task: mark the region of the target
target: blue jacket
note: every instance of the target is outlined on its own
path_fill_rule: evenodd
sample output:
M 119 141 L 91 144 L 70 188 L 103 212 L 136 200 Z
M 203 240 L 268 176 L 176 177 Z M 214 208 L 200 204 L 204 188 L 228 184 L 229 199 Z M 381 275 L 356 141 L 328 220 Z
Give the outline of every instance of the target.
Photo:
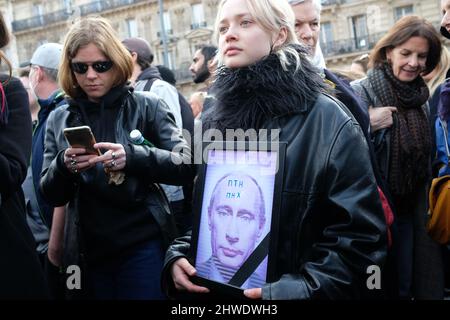
M 447 153 L 445 145 L 444 130 L 440 122 L 440 118 L 436 117 L 435 123 L 436 145 L 436 155 L 437 161 L 440 165 L 444 164 L 439 170 L 438 176 L 448 175 L 450 174 L 450 170 L 449 166 Z M 448 128 L 448 122 L 447 124 L 447 129 L 446 133 L 448 142 L 450 140 Z
M 43 163 L 44 147 L 44 143 L 47 119 L 51 111 L 60 106 L 66 103 L 63 93 L 57 89 L 47 100 L 39 99 L 38 102 L 40 106 L 40 110 L 38 114 L 38 123 L 33 133 L 32 146 L 32 154 L 31 165 L 34 189 L 35 190 L 37 202 L 41 217 L 46 226 L 51 227 L 53 211 L 54 208 L 47 203 L 43 198 L 39 189 L 40 177 Z

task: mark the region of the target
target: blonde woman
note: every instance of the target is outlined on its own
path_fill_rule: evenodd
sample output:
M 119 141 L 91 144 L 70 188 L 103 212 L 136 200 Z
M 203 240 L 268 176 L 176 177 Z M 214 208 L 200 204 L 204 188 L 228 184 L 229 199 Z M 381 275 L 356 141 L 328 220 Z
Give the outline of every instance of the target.
M 222 0 L 219 6 L 215 30 L 219 46 L 218 55 L 219 67 L 214 85 L 216 104 L 204 120 L 205 128 L 215 128 L 225 133 L 227 129 L 258 129 L 276 128 L 280 130 L 280 140 L 287 143 L 287 148 L 282 189 L 282 202 L 277 243 L 277 253 L 273 258 L 276 266 L 273 274 L 262 287 L 244 290 L 245 297 L 256 299 L 331 299 L 360 298 L 366 296 L 366 270 L 369 265 L 383 266 L 387 241 L 384 217 L 369 157 L 367 145 L 360 127 L 344 108 L 323 93 L 323 82 L 307 58 L 307 51 L 299 45 L 294 29 L 294 16 L 287 0 Z M 190 247 L 191 237 L 187 235 L 174 242 L 166 255 L 164 283 L 167 292 L 184 291 L 204 294 L 213 289 L 196 285 L 190 280 L 196 271 L 186 258 Z M 243 237 L 228 237 L 228 243 L 220 246 L 213 255 L 229 255 L 237 250 Z M 223 265 L 218 270 L 230 269 L 234 266 Z

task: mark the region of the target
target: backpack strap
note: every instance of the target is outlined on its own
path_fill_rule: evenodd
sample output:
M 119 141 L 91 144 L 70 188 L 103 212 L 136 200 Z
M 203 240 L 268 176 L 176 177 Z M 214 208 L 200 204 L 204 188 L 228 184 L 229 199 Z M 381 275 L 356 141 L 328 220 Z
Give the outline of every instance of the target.
M 151 88 L 153 84 L 156 80 L 157 80 L 159 79 L 155 77 L 155 78 L 148 79 L 146 84 L 145 85 L 143 89 L 143 91 L 150 91 Z
M 446 121 L 439 118 L 440 123 L 444 131 L 444 137 L 446 152 L 448 160 L 448 164 L 450 164 L 450 154 L 447 135 L 448 134 L 447 127 L 447 123 Z

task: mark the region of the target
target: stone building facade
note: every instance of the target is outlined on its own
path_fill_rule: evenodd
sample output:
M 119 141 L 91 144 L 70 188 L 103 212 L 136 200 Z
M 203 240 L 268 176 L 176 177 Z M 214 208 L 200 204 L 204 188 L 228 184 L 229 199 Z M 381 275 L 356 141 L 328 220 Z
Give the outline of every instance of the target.
M 156 64 L 163 64 L 163 45 L 158 0 L 0 0 L 0 7 L 15 36 L 6 51 L 16 67 L 28 61 L 36 47 L 45 42 L 63 42 L 64 36 L 73 20 L 81 16 L 100 15 L 109 19 L 121 38 L 132 36 L 143 37 L 149 41 L 154 51 Z M 416 14 L 422 16 L 438 27 L 441 16 L 440 11 L 440 0 L 322 0 L 321 45 L 329 68 L 346 69 L 354 58 L 369 51 L 380 37 L 402 16 L 408 14 Z M 193 55 L 197 48 L 212 41 L 213 26 L 219 0 L 163 0 L 163 18 L 166 32 L 168 59 L 169 67 L 175 71 L 179 88 L 187 95 L 196 89 L 188 69 Z
M 321 31 L 320 41 L 327 64 L 328 68 L 342 69 L 347 70 L 353 59 L 363 54 L 367 53 L 395 22 L 405 15 L 415 14 L 429 20 L 438 30 L 441 18 L 440 0 L 327 0 L 322 0 Z

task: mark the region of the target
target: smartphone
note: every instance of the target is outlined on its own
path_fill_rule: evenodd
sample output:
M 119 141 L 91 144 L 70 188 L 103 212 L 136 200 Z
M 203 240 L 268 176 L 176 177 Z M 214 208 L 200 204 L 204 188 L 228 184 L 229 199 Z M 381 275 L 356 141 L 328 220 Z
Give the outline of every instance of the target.
M 96 143 L 95 138 L 89 126 L 81 126 L 75 127 L 65 128 L 63 131 L 67 141 L 72 148 L 86 148 L 86 153 L 96 155 L 101 155 L 100 150 L 94 148 L 94 144 Z

